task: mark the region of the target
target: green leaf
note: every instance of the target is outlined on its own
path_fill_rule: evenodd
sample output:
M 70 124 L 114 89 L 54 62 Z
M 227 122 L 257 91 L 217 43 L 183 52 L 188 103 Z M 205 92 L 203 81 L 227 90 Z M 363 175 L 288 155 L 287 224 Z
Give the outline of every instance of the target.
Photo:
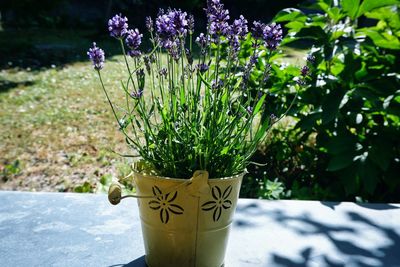
M 342 3 L 341 1 L 343 11 L 352 19 L 355 20 L 353 19 L 357 18 L 357 14 L 360 6 L 360 0 L 342 0 Z
M 307 39 L 314 39 L 318 41 L 319 42 L 324 42 L 328 40 L 327 35 L 323 29 L 319 26 L 313 26 L 309 27 L 306 27 L 301 29 L 295 36 L 295 37 Z
M 386 6 L 398 4 L 400 2 L 397 0 L 364 0 L 361 5 L 358 11 L 357 16 L 358 17 L 362 15 L 367 12 L 371 11 L 374 9 Z
M 106 185 L 110 185 L 112 181 L 112 175 L 110 174 L 104 174 L 106 175 L 102 175 L 100 179 L 100 183 L 105 186 Z
M 342 14 L 340 9 L 337 7 L 333 7 L 328 10 L 328 14 L 330 18 L 335 22 L 333 23 L 336 23 L 341 19 L 343 18 L 343 14 Z
M 367 157 L 365 160 L 361 161 L 360 162 L 358 170 L 359 175 L 361 183 L 362 183 L 365 189 L 369 194 L 373 194 L 380 179 L 379 176 L 379 171 L 375 164 Z
M 74 188 L 74 192 L 79 193 L 89 193 L 93 192 L 92 187 L 92 185 L 88 182 L 87 181 L 82 185 L 80 185 Z
M 265 120 L 265 121 L 262 126 L 257 132 L 254 138 L 254 140 L 260 140 L 265 134 L 267 130 L 270 125 L 268 121 L 269 120 Z
M 253 111 L 254 116 L 255 115 L 258 114 L 259 110 L 261 109 L 262 105 L 264 102 L 266 95 L 264 94 L 257 103 Z
M 273 21 L 277 22 L 292 21 L 300 21 L 304 22 L 307 20 L 307 16 L 300 11 L 299 9 L 291 8 L 286 8 L 277 13 L 278 14 L 274 17 Z
M 293 21 L 288 23 L 284 26 L 289 29 L 290 29 L 289 32 L 293 32 L 296 33 L 305 26 L 304 22 L 297 21 Z
M 333 155 L 328 164 L 327 171 L 335 171 L 343 169 L 351 165 L 353 162 L 354 155 L 350 153 L 345 153 L 343 154 Z
M 180 92 L 180 105 L 183 106 L 184 106 L 186 102 L 185 91 L 183 87 L 181 87 Z
M 229 149 L 229 147 L 224 147 L 221 152 L 221 155 L 226 155 L 228 153 Z
M 376 45 L 383 48 L 390 49 L 399 50 L 400 48 L 400 43 L 399 38 L 387 32 L 380 32 L 377 30 L 373 28 L 364 28 L 357 31 L 357 35 L 362 34 L 367 35 L 374 43 Z
M 337 60 L 336 60 L 331 67 L 331 71 L 333 75 L 337 76 L 344 70 L 345 66 L 343 63 Z
M 350 134 L 345 134 L 339 133 L 338 135 L 330 138 L 326 147 L 329 154 L 335 155 L 346 154 L 350 153 L 353 154 L 356 149 L 357 139 L 356 137 Z
M 303 118 L 296 124 L 296 128 L 299 128 L 303 130 L 308 131 L 312 129 L 316 124 L 317 120 L 319 120 L 321 117 L 322 112 L 313 112 L 315 113 L 311 113 L 307 116 Z
M 364 61 L 360 64 L 362 64 L 361 68 L 355 73 L 355 76 L 357 80 L 359 80 L 365 77 L 368 73 L 368 72 L 366 68 L 367 65 Z
M 313 6 L 310 7 L 314 7 L 319 9 L 327 13 L 329 10 L 331 5 L 332 5 L 331 1 L 328 1 L 321 0 L 317 1 Z
M 344 190 L 345 190 L 347 196 L 349 195 L 353 195 L 359 192 L 360 185 L 359 180 L 357 174 L 357 169 L 352 166 L 350 166 L 339 171 L 339 177 L 341 181 L 344 186 Z
M 325 124 L 329 123 L 334 119 L 336 118 L 338 113 L 340 104 L 344 96 L 345 91 L 338 87 L 337 87 L 333 89 L 333 91 L 326 96 L 324 101 L 322 104 L 322 123 Z
M 392 149 L 392 145 L 388 142 L 386 142 L 383 140 L 378 140 L 373 143 L 373 144 L 370 150 L 369 151 L 369 158 L 380 167 L 383 171 L 387 170 L 393 157 L 394 157 Z
M 400 29 L 400 14 L 397 7 L 389 6 L 386 7 L 378 8 L 379 9 L 374 9 L 373 11 L 365 13 L 365 17 L 375 19 L 379 20 L 382 20 L 389 23 L 387 24 L 393 29 Z
M 331 41 L 333 41 L 339 38 L 345 34 L 345 31 L 341 30 L 335 30 L 334 32 L 333 30 L 331 37 Z

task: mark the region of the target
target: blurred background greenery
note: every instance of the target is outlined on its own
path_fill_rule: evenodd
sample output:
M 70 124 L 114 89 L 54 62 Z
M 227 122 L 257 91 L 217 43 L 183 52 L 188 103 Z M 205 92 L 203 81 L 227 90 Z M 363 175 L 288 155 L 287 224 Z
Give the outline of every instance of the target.
M 287 107 L 294 95 L 285 85 L 296 76 L 312 46 L 315 63 L 309 87 L 301 91 L 294 107 L 287 118 L 273 129 L 254 157 L 254 161 L 268 164 L 263 167 L 252 165 L 244 181 L 241 193 L 242 197 L 277 199 L 281 198 L 350 201 L 400 201 L 400 124 L 399 67 L 400 35 L 399 2 L 390 0 L 338 1 L 321 0 L 309 1 L 225 0 L 224 4 L 230 11 L 232 19 L 242 14 L 249 20 L 274 21 L 284 24 L 286 37 L 281 48 L 286 56 L 276 62 L 270 82 L 268 113 L 278 114 Z M 156 16 L 158 8 L 177 7 L 195 15 L 197 31 L 203 30 L 207 19 L 204 14 L 205 0 L 182 1 L 128 0 L 123 1 L 7 0 L 0 3 L 0 189 L 10 190 L 104 192 L 114 177 L 121 179 L 129 173 L 129 162 L 115 153 L 130 154 L 126 147 L 102 95 L 95 75 L 87 61 L 86 51 L 93 39 L 106 50 L 107 64 L 107 85 L 117 94 L 120 79 L 124 78 L 118 46 L 108 35 L 106 28 L 108 18 L 117 13 L 127 15 L 130 25 L 144 31 L 144 16 Z M 130 181 L 122 181 L 130 189 Z

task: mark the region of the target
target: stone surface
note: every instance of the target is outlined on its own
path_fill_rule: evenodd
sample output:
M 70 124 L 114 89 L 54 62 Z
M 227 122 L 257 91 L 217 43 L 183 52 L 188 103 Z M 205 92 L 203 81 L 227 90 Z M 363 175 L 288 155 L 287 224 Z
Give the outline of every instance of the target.
M 340 203 L 309 201 L 268 201 L 240 199 L 232 228 L 226 258 L 225 267 L 279 266 L 310 266 L 371 266 L 400 267 L 400 204 L 368 204 L 362 205 L 344 202 Z M 136 199 L 125 199 L 117 206 L 110 206 L 106 195 L 59 193 L 0 192 L 0 266 L 131 266 L 144 266 L 144 250 Z

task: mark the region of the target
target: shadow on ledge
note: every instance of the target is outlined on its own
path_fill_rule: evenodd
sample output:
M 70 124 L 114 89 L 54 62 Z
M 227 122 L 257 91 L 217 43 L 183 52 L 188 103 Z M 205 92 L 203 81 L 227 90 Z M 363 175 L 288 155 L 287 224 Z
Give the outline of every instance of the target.
M 238 227 L 260 227 L 259 232 L 270 229 L 281 229 L 290 233 L 281 233 L 285 239 L 278 244 L 285 244 L 293 238 L 300 238 L 304 240 L 310 240 L 310 242 L 296 246 L 296 241 L 291 249 L 284 249 L 287 247 L 270 247 L 272 251 L 266 251 L 268 260 L 268 266 L 307 267 L 316 266 L 330 266 L 391 267 L 400 267 L 400 235 L 392 221 L 392 216 L 379 216 L 380 212 L 386 212 L 400 207 L 388 204 L 378 204 L 358 205 L 351 209 L 337 209 L 341 203 L 326 203 L 320 203 L 330 208 L 330 212 L 321 214 L 316 210 L 312 213 L 307 210 L 297 212 L 293 210 L 271 206 L 254 203 L 238 206 L 236 213 L 241 215 L 233 224 Z M 328 213 L 332 214 L 332 221 L 326 218 Z M 390 220 L 387 225 L 386 217 Z
M 313 236 L 321 236 L 330 243 L 338 256 L 343 255 L 344 262 L 336 259 L 325 253 L 312 253 L 314 249 L 318 251 L 318 247 L 305 247 L 301 251 L 296 259 L 301 258 L 301 261 L 296 260 L 276 254 L 272 254 L 272 261 L 280 266 L 302 266 L 306 267 L 311 266 L 315 266 L 315 258 L 317 257 L 319 263 L 323 263 L 323 266 L 339 266 L 386 267 L 400 267 L 400 236 L 394 229 L 379 225 L 364 216 L 360 213 L 352 212 L 346 212 L 345 214 L 350 224 L 325 224 L 306 215 L 297 217 L 285 215 L 282 211 L 279 210 L 273 215 L 277 221 L 293 231 L 307 238 Z M 386 240 L 385 244 L 378 243 L 372 248 L 367 248 L 369 244 L 363 244 L 362 237 L 359 241 L 355 241 L 363 236 L 364 232 L 369 233 L 374 232 L 373 236 L 382 240 Z M 293 222 L 299 223 L 302 227 L 293 227 Z M 360 224 L 356 229 L 354 223 Z
M 107 267 L 147 267 L 146 263 L 145 262 L 145 257 L 144 255 L 126 264 L 117 264 L 109 266 Z

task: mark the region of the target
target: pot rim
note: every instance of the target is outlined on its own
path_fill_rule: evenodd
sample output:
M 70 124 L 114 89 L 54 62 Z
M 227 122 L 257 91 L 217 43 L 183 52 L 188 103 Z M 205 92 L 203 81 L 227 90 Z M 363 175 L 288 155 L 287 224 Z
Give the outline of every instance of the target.
M 190 179 L 191 178 L 174 178 L 166 176 L 161 176 L 150 174 L 143 173 L 132 168 L 132 172 L 136 175 L 138 175 L 156 179 L 159 180 L 166 180 L 178 182 L 186 181 Z M 209 178 L 209 180 L 231 180 L 236 179 L 243 176 L 248 173 L 247 169 L 244 170 L 244 171 L 238 174 L 231 176 L 224 177 L 218 178 Z

